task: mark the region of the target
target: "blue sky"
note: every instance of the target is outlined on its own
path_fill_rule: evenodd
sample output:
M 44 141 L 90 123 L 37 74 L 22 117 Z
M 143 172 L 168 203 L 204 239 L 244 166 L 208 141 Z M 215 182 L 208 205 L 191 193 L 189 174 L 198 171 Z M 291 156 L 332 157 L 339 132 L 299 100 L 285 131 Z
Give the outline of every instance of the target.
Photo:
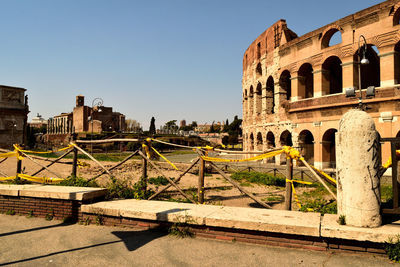
M 152 116 L 156 118 L 157 127 L 169 120 L 206 122 L 231 120 L 236 115 L 241 116 L 241 82 L 243 53 L 253 40 L 267 28 L 279 19 L 286 19 L 289 28 L 296 32 L 299 36 L 360 10 L 381 2 L 370 0 L 335 1 L 297 0 L 276 1 L 196 0 L 154 0 L 150 1 L 122 0 L 70 0 L 66 1 L 52 0 L 0 0 L 2 13 L 0 27 L 0 84 L 23 87 L 28 90 L 30 109 L 30 119 L 38 113 L 46 118 L 65 112 L 70 112 L 75 104 L 75 95 L 84 94 L 88 106 L 95 97 L 102 97 L 105 106 L 110 106 L 130 118 L 138 120 L 147 130 Z

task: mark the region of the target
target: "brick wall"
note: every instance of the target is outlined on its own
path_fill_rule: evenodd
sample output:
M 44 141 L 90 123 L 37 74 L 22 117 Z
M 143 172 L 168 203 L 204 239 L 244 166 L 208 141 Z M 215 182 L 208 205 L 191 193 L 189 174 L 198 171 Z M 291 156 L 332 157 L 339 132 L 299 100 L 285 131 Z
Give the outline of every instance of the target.
M 304 236 L 269 232 L 246 230 L 232 228 L 214 227 L 194 225 L 190 225 L 189 228 L 198 238 L 204 238 L 225 241 L 251 243 L 255 244 L 293 248 L 297 248 L 318 251 L 337 251 L 360 252 L 376 254 L 385 254 L 384 247 L 382 243 L 364 242 L 349 240 Z M 99 223 L 99 219 L 102 225 L 111 226 L 128 227 L 142 230 L 159 229 L 166 231 L 173 225 L 173 223 L 136 219 L 98 215 L 83 213 L 80 219 L 90 224 Z

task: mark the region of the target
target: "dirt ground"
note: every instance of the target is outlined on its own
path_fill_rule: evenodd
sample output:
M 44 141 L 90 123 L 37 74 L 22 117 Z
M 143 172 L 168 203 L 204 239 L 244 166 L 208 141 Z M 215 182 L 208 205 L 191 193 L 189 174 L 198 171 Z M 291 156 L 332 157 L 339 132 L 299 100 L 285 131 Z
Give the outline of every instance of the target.
M 205 202 L 207 204 L 242 207 L 261 207 L 247 196 L 243 194 L 231 184 L 221 176 L 217 174 L 208 174 L 205 178 Z M 246 183 L 241 185 L 248 191 L 255 194 L 259 198 L 266 202 L 275 209 L 283 209 L 285 189 L 284 187 L 268 186 Z M 112 171 L 113 175 L 118 179 L 127 180 L 132 184 L 138 181 L 142 174 L 141 160 L 130 160 Z M 46 170 L 35 176 L 46 177 L 57 177 L 66 178 L 71 174 L 72 164 L 61 164 L 57 163 L 49 168 L 53 173 Z M 188 173 L 179 181 L 179 186 L 191 196 L 194 196 L 193 192 L 197 193 L 198 179 L 198 175 L 193 173 Z M 101 169 L 95 162 L 88 160 L 81 160 L 89 165 L 78 169 L 78 176 L 88 179 L 100 173 Z M 157 165 L 161 167 L 163 174 L 169 177 L 177 178 L 191 163 L 175 163 L 180 171 L 176 171 L 170 166 L 164 162 L 157 162 Z M 0 165 L 0 177 L 5 175 L 10 176 L 15 175 L 16 169 L 16 158 L 9 158 Z M 25 158 L 22 165 L 23 173 L 31 175 L 42 167 L 32 161 Z M 175 200 L 183 198 L 172 185 L 167 191 L 169 196 Z M 110 180 L 108 175 L 103 175 L 96 179 L 99 185 L 106 186 Z M 157 177 L 161 175 L 153 168 L 149 165 L 148 178 Z M 312 188 L 300 187 L 295 190 L 300 196 L 303 192 L 313 190 Z M 103 162 L 102 163 L 107 169 L 117 164 L 116 162 Z M 155 191 L 163 186 L 148 185 Z M 50 162 L 42 160 L 36 160 L 41 164 L 46 165 Z M 299 209 L 294 201 L 292 205 L 294 210 Z M 191 171 L 196 173 L 198 169 L 196 165 Z

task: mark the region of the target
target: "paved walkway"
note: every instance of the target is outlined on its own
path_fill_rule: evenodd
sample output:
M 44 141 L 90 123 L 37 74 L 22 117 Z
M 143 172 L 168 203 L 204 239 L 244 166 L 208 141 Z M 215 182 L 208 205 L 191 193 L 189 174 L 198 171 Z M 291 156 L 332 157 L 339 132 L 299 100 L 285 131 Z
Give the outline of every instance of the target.
M 0 265 L 32 266 L 155 266 L 294 266 L 394 266 L 386 258 L 353 254 L 337 254 L 291 249 L 277 248 L 248 244 L 223 242 L 194 238 L 178 239 L 159 232 L 143 231 L 114 227 L 73 225 L 63 224 L 59 221 L 47 221 L 43 219 L 18 216 L 0 215 Z

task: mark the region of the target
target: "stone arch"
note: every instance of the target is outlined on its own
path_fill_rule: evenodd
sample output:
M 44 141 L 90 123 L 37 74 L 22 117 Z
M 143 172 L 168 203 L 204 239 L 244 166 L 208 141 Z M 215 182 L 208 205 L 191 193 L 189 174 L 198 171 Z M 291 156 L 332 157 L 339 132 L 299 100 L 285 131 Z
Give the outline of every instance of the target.
M 256 77 L 261 77 L 262 75 L 262 67 L 261 63 L 258 63 L 256 67 Z
M 269 114 L 273 114 L 274 112 L 275 103 L 274 98 L 274 81 L 272 76 L 269 76 L 266 83 L 266 113 Z
M 283 146 L 293 146 L 292 138 L 292 134 L 287 130 L 286 130 L 282 132 L 280 136 L 280 145 Z M 280 156 L 280 163 L 282 164 L 286 164 L 286 157 L 285 153 L 282 153 Z
M 254 151 L 254 138 L 253 133 L 250 133 L 249 142 L 249 149 L 250 151 Z
M 267 145 L 267 149 L 272 149 L 276 147 L 275 142 L 275 138 L 274 134 L 270 131 L 266 134 L 266 140 L 265 138 Z M 271 157 L 267 159 L 267 162 L 270 163 L 275 163 L 275 157 Z
M 323 135 L 322 140 L 322 167 L 325 168 L 336 168 L 336 151 L 335 134 L 337 131 L 337 129 L 331 128 L 326 131 Z
M 281 89 L 285 92 L 286 96 L 286 100 L 290 100 L 291 96 L 291 76 L 289 71 L 288 70 L 284 70 L 281 74 L 279 80 L 279 85 Z
M 303 155 L 304 159 L 309 163 L 313 165 L 314 163 L 314 138 L 312 134 L 309 130 L 304 130 L 300 132 L 299 136 L 299 140 L 300 154 Z
M 323 76 L 322 87 L 326 89 L 326 94 L 331 94 L 342 93 L 343 89 L 343 82 L 342 65 L 341 67 L 342 61 L 336 56 L 332 56 L 328 58 L 327 58 L 322 65 Z
M 263 151 L 263 140 L 261 132 L 258 132 L 257 135 L 257 148 L 256 146 L 257 151 Z
M 400 42 L 397 42 L 394 48 L 394 72 L 395 78 L 394 76 L 395 82 L 396 84 L 400 83 Z
M 400 9 L 397 5 L 395 12 L 394 10 L 393 19 L 393 26 L 398 25 L 400 24 Z
M 257 115 L 261 114 L 262 108 L 262 86 L 260 82 L 257 85 L 255 95 L 255 110 Z
M 249 116 L 252 116 L 253 112 L 254 100 L 254 93 L 253 86 L 250 86 L 248 99 L 249 103 L 248 112 Z
M 365 65 L 360 65 L 361 71 L 361 88 L 365 90 L 368 86 L 372 86 L 379 87 L 380 85 L 380 65 L 379 50 L 373 44 L 367 44 L 367 50 L 365 54 L 367 59 L 369 60 L 369 64 Z M 354 55 L 354 61 L 359 62 L 363 57 L 363 46 L 360 49 L 360 58 L 359 55 L 358 49 Z M 357 76 L 358 77 L 358 68 L 355 68 Z M 358 78 L 357 80 L 357 86 L 359 86 L 358 83 Z M 378 52 L 374 51 L 377 50 Z
M 338 26 L 336 25 L 332 25 L 332 26 L 325 30 L 322 35 L 323 36 L 321 40 L 321 49 L 325 48 L 341 43 L 342 39 L 342 37 L 341 35 L 343 30 Z M 340 40 L 340 42 L 331 43 L 335 38 L 336 35 Z
M 314 84 L 313 69 L 311 64 L 309 63 L 305 63 L 299 68 L 298 73 L 298 91 L 299 89 L 298 95 L 302 98 L 312 98 L 314 94 Z

